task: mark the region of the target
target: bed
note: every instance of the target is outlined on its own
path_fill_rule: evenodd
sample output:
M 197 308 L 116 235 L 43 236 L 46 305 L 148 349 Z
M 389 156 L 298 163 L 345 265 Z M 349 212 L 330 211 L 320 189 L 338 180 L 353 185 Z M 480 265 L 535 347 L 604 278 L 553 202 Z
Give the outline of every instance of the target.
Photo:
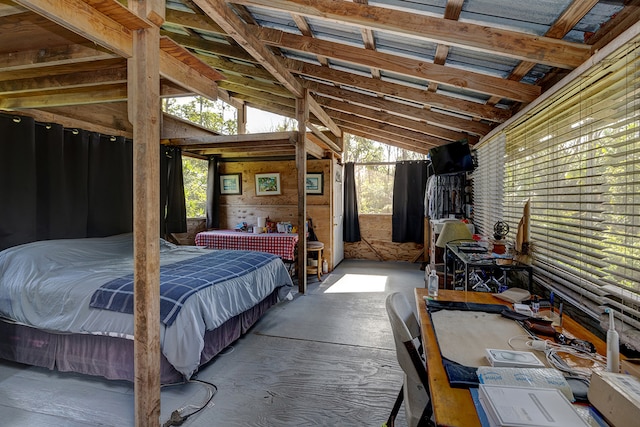
M 133 235 L 126 234 L 102 238 L 70 239 L 34 242 L 6 249 L 0 253 L 0 349 L 0 358 L 55 369 L 133 381 Z M 194 375 L 201 366 L 242 335 L 275 303 L 290 296 L 292 281 L 282 261 L 272 254 L 247 251 L 223 251 L 176 245 L 160 240 L 161 307 L 160 342 L 162 351 L 161 383 L 170 383 L 182 381 Z

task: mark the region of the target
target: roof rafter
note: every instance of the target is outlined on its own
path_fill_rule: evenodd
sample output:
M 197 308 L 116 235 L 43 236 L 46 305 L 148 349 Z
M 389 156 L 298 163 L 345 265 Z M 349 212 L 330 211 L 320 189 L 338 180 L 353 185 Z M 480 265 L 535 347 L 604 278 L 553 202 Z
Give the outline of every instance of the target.
M 414 38 L 422 38 L 449 45 L 501 55 L 522 60 L 530 60 L 552 66 L 571 69 L 583 63 L 591 54 L 590 47 L 575 43 L 534 35 L 446 19 L 438 18 L 380 7 L 348 2 L 339 2 L 327 0 L 232 0 L 237 4 L 257 6 L 275 10 L 291 12 L 351 25 L 399 34 Z
M 253 30 L 263 42 L 273 46 L 322 55 L 339 60 L 368 67 L 375 67 L 400 74 L 436 82 L 447 85 L 464 88 L 478 92 L 524 102 L 530 102 L 541 94 L 540 87 L 481 74 L 430 63 L 423 61 L 337 43 L 288 33 L 274 29 L 257 27 Z
M 230 8 L 225 2 L 211 2 L 204 0 L 192 0 L 196 5 L 202 9 L 204 13 L 214 20 L 230 36 L 277 79 L 277 80 L 297 97 L 302 99 L 304 92 L 303 87 L 282 65 L 275 57 L 246 26 Z

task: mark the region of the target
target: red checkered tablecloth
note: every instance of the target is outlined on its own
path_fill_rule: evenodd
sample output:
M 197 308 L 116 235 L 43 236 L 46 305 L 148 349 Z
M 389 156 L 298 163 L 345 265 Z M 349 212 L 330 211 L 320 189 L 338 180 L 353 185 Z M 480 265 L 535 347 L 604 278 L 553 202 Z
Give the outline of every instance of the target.
M 280 257 L 286 260 L 295 260 L 295 248 L 298 241 L 298 235 L 294 233 L 267 233 L 259 234 L 239 232 L 232 230 L 212 230 L 198 233 L 195 238 L 195 245 L 214 249 L 252 250 L 271 253 Z

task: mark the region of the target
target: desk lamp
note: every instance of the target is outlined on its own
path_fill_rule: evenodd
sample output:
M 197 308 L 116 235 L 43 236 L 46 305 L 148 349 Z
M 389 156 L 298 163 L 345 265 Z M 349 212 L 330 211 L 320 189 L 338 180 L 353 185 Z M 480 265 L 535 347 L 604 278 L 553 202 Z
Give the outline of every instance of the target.
M 435 244 L 436 246 L 441 248 L 445 248 L 446 244 L 452 241 L 459 240 L 469 240 L 473 238 L 471 232 L 466 224 L 460 221 L 450 221 L 444 223 L 442 230 Z

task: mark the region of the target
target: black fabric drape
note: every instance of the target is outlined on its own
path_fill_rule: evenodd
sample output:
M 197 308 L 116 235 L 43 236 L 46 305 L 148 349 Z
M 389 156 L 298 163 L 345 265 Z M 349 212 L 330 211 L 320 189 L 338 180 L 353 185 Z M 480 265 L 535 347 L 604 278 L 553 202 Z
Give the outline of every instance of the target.
M 219 163 L 219 159 L 216 155 L 209 159 L 208 170 L 207 188 L 206 207 L 206 226 L 208 229 L 220 227 L 220 184 Z
M 36 153 L 34 120 L 27 117 L 16 118 L 0 114 L 0 250 L 13 246 L 37 240 L 37 214 Z
M 89 133 L 84 131 L 66 130 L 60 125 L 37 123 L 35 137 L 37 153 L 37 195 L 38 205 L 37 209 L 38 223 L 37 240 L 41 240 L 65 238 L 81 238 L 86 236 L 88 211 L 88 173 Z
M 187 220 L 183 177 L 181 147 L 161 146 L 160 173 L 160 182 L 161 236 L 165 236 L 171 233 L 182 233 L 187 232 Z
M 424 195 L 426 187 L 427 175 L 427 161 L 412 161 L 410 162 L 400 162 L 396 163 L 393 194 L 392 237 L 392 242 L 408 242 L 423 243 L 424 221 Z
M 346 242 L 357 242 L 361 240 L 357 202 L 354 166 L 354 162 L 349 162 L 345 164 L 344 173 L 344 216 L 343 239 Z
M 96 133 L 90 133 L 89 140 L 89 205 L 87 227 L 87 237 L 102 237 L 129 232 L 133 230 L 133 142 L 122 137 L 102 136 Z

